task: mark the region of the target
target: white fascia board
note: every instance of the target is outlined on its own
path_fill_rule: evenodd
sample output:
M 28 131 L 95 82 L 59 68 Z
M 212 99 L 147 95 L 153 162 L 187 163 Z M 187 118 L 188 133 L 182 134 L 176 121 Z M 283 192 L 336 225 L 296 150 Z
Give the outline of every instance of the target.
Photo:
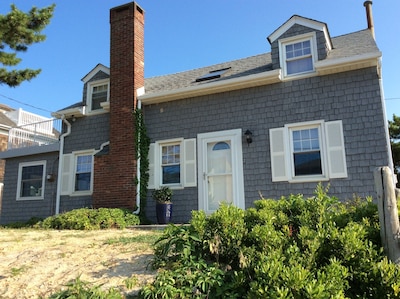
M 322 60 L 315 63 L 315 68 L 318 74 L 326 74 L 351 70 L 357 69 L 374 66 L 380 66 L 379 61 L 382 55 L 380 51 L 375 52 L 353 56 L 346 57 L 342 58 L 330 59 Z
M 206 95 L 252 87 L 281 82 L 281 69 L 277 69 L 275 70 L 237 78 L 218 81 L 205 83 L 203 84 L 179 89 L 156 93 L 149 94 L 145 94 L 137 98 L 145 105 L 152 104 L 175 100 L 192 97 Z
M 74 116 L 77 117 L 81 117 L 86 115 L 86 106 L 79 106 L 81 107 L 76 107 L 63 110 L 60 110 L 51 114 L 54 117 L 60 119 L 63 115 L 66 117 L 70 117 Z
M 4 130 L 8 132 L 12 127 L 4 124 L 0 124 L 0 130 Z
M 15 158 L 15 157 L 28 156 L 46 153 L 53 152 L 58 152 L 60 148 L 60 144 L 61 143 L 57 142 L 52 144 L 47 145 L 35 146 L 20 148 L 12 149 L 1 152 L 0 153 L 0 159 Z

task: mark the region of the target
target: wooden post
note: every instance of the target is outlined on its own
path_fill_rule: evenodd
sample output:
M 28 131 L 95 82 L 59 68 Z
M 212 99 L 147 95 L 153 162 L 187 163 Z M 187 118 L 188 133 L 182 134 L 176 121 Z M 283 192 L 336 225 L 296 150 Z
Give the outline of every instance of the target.
M 378 203 L 378 209 L 380 225 L 380 233 L 383 246 L 389 259 L 396 264 L 400 264 L 400 234 L 399 221 L 395 188 L 393 181 L 393 174 L 390 168 L 386 166 L 376 168 L 374 172 L 375 187 L 376 187 Z

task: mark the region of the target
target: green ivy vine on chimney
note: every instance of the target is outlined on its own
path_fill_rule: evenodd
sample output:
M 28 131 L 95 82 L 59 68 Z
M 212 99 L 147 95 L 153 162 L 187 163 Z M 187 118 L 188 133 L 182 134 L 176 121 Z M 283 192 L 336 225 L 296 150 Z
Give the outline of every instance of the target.
M 149 161 L 148 159 L 150 143 L 150 139 L 147 135 L 146 128 L 144 122 L 144 118 L 142 109 L 135 108 L 134 112 L 135 124 L 135 136 L 136 158 L 137 160 L 140 159 L 140 178 L 139 182 L 137 177 L 136 180 L 136 185 L 140 184 L 140 215 L 143 220 L 144 216 L 144 210 L 146 206 L 147 192 L 148 188 L 149 174 Z

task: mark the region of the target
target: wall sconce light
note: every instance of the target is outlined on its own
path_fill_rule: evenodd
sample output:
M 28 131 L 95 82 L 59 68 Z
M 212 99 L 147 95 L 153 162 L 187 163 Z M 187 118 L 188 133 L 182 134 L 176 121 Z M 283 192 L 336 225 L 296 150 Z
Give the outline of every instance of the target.
M 47 177 L 47 181 L 52 182 L 54 182 L 55 178 L 55 175 L 53 174 L 47 174 L 46 179 Z
M 244 134 L 246 141 L 249 147 L 250 142 L 251 144 L 253 140 L 252 139 L 252 132 L 250 130 L 246 130 L 246 132 Z
M 73 123 L 74 122 L 76 121 L 76 118 L 73 114 L 71 119 Z

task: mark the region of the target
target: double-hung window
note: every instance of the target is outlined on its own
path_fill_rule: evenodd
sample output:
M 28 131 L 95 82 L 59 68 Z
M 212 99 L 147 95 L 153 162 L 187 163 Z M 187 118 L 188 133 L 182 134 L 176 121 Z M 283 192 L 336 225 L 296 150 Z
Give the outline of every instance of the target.
M 315 34 L 303 36 L 294 40 L 292 39 L 285 39 L 280 41 L 280 49 L 281 65 L 284 71 L 285 76 L 292 76 L 312 72 L 314 71 L 314 64 L 316 52 L 315 39 Z
M 91 190 L 92 172 L 93 162 L 92 164 L 93 159 L 93 155 L 91 154 L 85 154 L 83 155 L 78 155 L 77 154 L 76 159 L 75 178 L 74 191 L 86 191 Z
M 161 144 L 161 179 L 162 185 L 172 185 L 181 183 L 181 143 L 166 144 L 165 145 Z
M 334 178 L 343 178 L 347 177 L 347 171 L 342 122 L 341 120 L 326 122 L 322 121 L 288 124 L 281 128 L 270 129 L 270 142 L 271 162 L 272 180 L 276 182 L 279 181 L 300 182 L 311 181 L 322 181 Z
M 98 82 L 89 83 L 88 88 L 89 92 L 87 97 L 88 99 L 89 110 L 92 111 L 102 110 L 103 108 L 102 109 L 101 103 L 108 102 L 109 100 L 109 84 L 108 80 L 102 80 Z
M 196 167 L 196 139 L 190 139 L 176 138 L 178 139 L 163 140 L 150 144 L 149 157 L 149 183 L 148 188 L 151 189 L 158 188 L 162 186 L 168 186 L 172 188 L 180 188 L 196 186 L 197 182 Z
M 46 161 L 39 161 L 35 162 L 21 163 L 19 166 L 18 180 L 17 193 L 17 200 L 43 199 L 44 195 L 45 175 Z
M 79 151 L 68 154 L 63 154 L 62 171 L 62 175 L 61 194 L 64 195 L 76 196 L 83 195 L 91 195 L 93 188 L 93 158 L 94 150 L 89 150 L 85 151 Z
M 302 129 L 295 128 L 290 130 L 291 144 L 291 154 L 294 174 L 294 176 L 317 175 L 322 175 L 323 173 L 322 162 L 321 158 L 320 131 L 320 126 L 306 128 L 300 128 Z

